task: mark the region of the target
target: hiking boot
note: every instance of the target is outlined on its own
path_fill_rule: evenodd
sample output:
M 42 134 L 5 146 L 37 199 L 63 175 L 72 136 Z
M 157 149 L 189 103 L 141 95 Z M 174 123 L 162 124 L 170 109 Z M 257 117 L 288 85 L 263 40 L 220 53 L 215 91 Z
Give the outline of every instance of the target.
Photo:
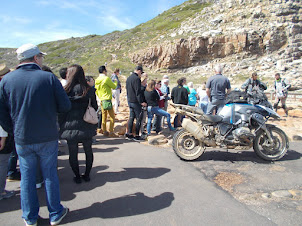
M 109 137 L 114 138 L 120 137 L 113 132 L 110 132 L 109 135 Z
M 55 221 L 51 221 L 50 224 L 50 225 L 54 226 L 52 225 L 58 225 L 63 219 L 67 214 L 69 211 L 70 210 L 66 207 L 63 208 L 65 209 L 63 209 L 61 217 L 59 218 Z
M 97 133 L 103 134 L 103 130 L 101 129 L 97 129 Z
M 7 180 L 8 182 L 19 181 L 21 180 L 21 175 L 19 171 L 18 171 L 14 173 L 8 176 L 7 175 Z
M 15 195 L 15 191 L 10 191 L 4 190 L 4 192 L 0 194 L 0 200 L 5 199 L 7 199 L 14 196 Z

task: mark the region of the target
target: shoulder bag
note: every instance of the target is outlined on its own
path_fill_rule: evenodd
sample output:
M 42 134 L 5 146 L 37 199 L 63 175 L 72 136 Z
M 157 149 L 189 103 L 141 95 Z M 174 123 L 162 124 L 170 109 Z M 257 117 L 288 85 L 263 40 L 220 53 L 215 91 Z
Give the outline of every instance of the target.
M 91 105 L 91 100 L 89 97 L 89 103 L 85 113 L 83 117 L 83 120 L 88 123 L 92 124 L 96 124 L 98 123 L 98 119 L 97 114 L 95 110 Z

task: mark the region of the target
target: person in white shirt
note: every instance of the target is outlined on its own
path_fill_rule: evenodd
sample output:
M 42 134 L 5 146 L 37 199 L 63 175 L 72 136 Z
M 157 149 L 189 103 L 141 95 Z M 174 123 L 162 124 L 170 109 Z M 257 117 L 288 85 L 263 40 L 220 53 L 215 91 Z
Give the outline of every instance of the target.
M 206 92 L 206 88 L 205 84 L 202 84 L 202 85 L 197 91 L 199 98 L 199 103 L 198 105 L 203 111 L 205 113 L 207 112 L 207 108 L 209 100 L 208 96 Z

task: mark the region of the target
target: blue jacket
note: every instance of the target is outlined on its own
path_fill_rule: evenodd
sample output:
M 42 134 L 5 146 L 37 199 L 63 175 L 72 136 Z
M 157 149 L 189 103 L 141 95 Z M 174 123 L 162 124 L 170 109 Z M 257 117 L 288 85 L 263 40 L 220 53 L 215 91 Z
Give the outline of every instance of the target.
M 52 73 L 44 71 L 35 63 L 20 64 L 16 70 L 4 76 L 0 83 L 0 124 L 4 130 L 11 134 L 14 133 L 15 142 L 20 145 L 34 144 L 47 142 L 57 140 L 58 138 L 57 117 L 57 113 L 67 111 L 71 108 L 71 104 L 66 93 L 58 79 Z

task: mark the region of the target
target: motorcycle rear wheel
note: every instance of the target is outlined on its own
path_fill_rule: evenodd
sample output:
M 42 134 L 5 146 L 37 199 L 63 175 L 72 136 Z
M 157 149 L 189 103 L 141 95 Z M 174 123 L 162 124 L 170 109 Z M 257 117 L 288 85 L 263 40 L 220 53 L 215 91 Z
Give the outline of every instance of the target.
M 280 129 L 276 127 L 267 125 L 272 137 L 273 141 L 273 145 L 271 146 L 267 145 L 268 143 L 268 138 L 264 131 L 262 130 L 258 132 L 254 140 L 253 147 L 254 150 L 258 156 L 265 160 L 272 161 L 278 160 L 282 158 L 286 153 L 288 149 L 289 145 L 289 142 L 287 137 L 285 133 Z
M 194 160 L 201 156 L 203 154 L 204 150 L 202 146 L 200 141 L 195 138 L 192 134 L 188 132 L 184 129 L 181 129 L 174 134 L 172 143 L 173 149 L 177 156 L 178 156 L 182 159 L 187 160 Z

